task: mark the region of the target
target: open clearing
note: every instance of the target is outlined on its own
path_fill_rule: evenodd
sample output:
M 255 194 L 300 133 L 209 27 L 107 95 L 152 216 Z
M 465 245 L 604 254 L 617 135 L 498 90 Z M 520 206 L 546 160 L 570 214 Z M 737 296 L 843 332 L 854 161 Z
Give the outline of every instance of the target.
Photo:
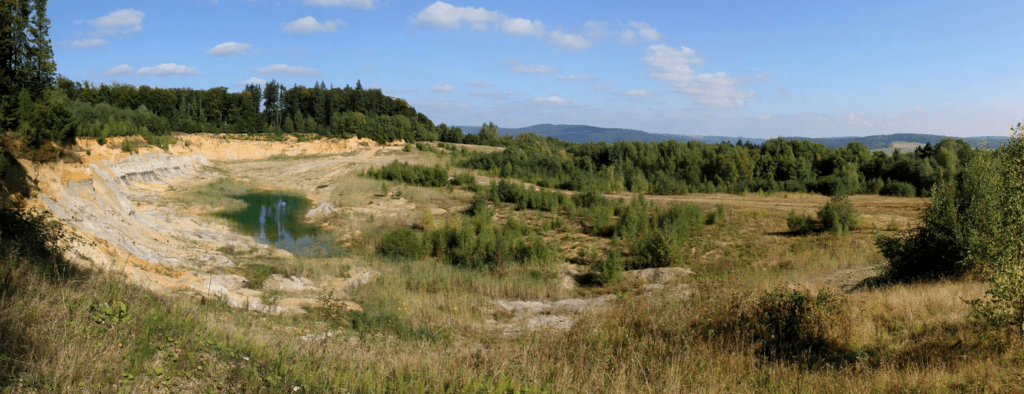
M 11 195 L 17 204 L 50 210 L 76 234 L 69 256 L 80 265 L 116 273 L 87 280 L 88 286 L 113 289 L 121 278 L 134 285 L 108 291 L 106 302 L 123 302 L 141 331 L 152 329 L 143 309 L 168 308 L 159 321 L 199 315 L 194 331 L 176 331 L 178 336 L 196 336 L 198 343 L 168 340 L 150 354 L 138 348 L 151 345 L 143 334 L 103 321 L 103 331 L 86 330 L 91 340 L 77 343 L 81 328 L 72 324 L 55 326 L 53 333 L 33 333 L 74 354 L 94 354 L 97 362 L 111 369 L 84 375 L 67 359 L 59 366 L 40 359 L 28 381 L 48 381 L 65 390 L 103 392 L 113 389 L 162 392 L 217 391 L 243 382 L 252 391 L 315 391 L 341 387 L 357 392 L 484 392 L 514 390 L 549 392 L 772 392 L 1014 391 L 1024 387 L 1011 347 L 1019 344 L 985 340 L 966 322 L 967 306 L 960 300 L 981 297 L 986 288 L 973 280 L 875 287 L 874 268 L 882 258 L 874 244 L 876 232 L 892 233 L 915 223 L 927 199 L 868 196 L 851 197 L 863 223 L 848 234 L 790 235 L 784 219 L 789 212 L 814 213 L 829 198 L 808 194 L 647 196 L 655 204 L 694 203 L 707 213 L 722 204 L 726 214 L 722 221 L 700 228 L 686 246 L 686 267 L 627 272 L 622 281 L 602 287 L 578 283 L 591 269 L 584 259 L 589 251 L 604 251 L 610 240 L 583 234 L 576 224 L 547 230 L 552 214 L 491 204 L 497 221 L 521 220 L 558 248 L 560 263 L 515 266 L 493 271 L 459 268 L 431 259 L 405 261 L 382 259 L 373 252 L 385 230 L 403 226 L 429 227 L 460 218 L 474 194 L 461 188 L 428 188 L 384 183 L 358 176 L 363 170 L 395 161 L 446 165 L 451 159 L 442 154 L 357 140 L 271 141 L 231 140 L 215 136 L 189 135 L 166 152 L 145 148 L 133 156 L 84 139 L 85 163 L 22 164 L 30 192 Z M 762 359 L 753 351 L 692 329 L 718 317 L 732 295 L 752 294 L 779 286 L 840 293 L 851 305 L 845 334 L 856 354 L 849 366 L 827 367 Z M 294 256 L 235 233 L 229 223 L 210 214 L 237 204 L 232 197 L 253 189 L 298 193 L 313 201 L 305 220 L 325 229 L 323 255 Z M 95 319 L 95 313 L 78 316 L 70 307 L 64 320 Z M 58 301 L 43 297 L 40 305 Z M 94 386 L 73 386 L 85 380 Z

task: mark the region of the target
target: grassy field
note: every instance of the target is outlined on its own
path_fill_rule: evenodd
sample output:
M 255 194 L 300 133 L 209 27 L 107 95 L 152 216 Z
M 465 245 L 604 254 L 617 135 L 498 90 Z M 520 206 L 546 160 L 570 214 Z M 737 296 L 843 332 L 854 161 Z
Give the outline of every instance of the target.
M 911 284 L 881 284 L 871 279 L 882 257 L 874 245 L 874 235 L 912 225 L 926 200 L 857 195 L 850 199 L 862 216 L 861 224 L 844 235 L 825 232 L 794 236 L 785 225 L 788 211 L 813 213 L 829 199 L 807 194 L 696 195 L 648 198 L 658 206 L 693 202 L 707 215 L 721 205 L 725 215 L 698 227 L 683 245 L 680 265 L 696 272 L 655 285 L 629 280 L 564 287 L 566 275 L 583 278 L 608 251 L 627 241 L 592 232 L 593 219 L 581 208 L 574 216 L 561 210 L 516 210 L 514 204 L 487 202 L 497 227 L 516 221 L 556 249 L 556 258 L 479 269 L 454 266 L 438 258 L 392 259 L 377 254 L 378 241 L 392 228 L 410 226 L 420 235 L 449 223 L 470 221 L 462 212 L 474 196 L 462 187 L 432 188 L 391 184 L 389 194 L 401 189 L 401 196 L 381 196 L 381 182 L 351 174 L 330 198 L 340 207 L 360 208 L 382 201 L 402 201 L 417 218 L 355 215 L 358 226 L 327 222 L 335 237 L 349 239 L 346 258 L 247 261 L 241 272 L 248 277 L 267 276 L 271 271 L 303 277 L 345 277 L 352 268 L 376 270 L 379 276 L 348 294 L 363 311 L 339 309 L 328 294 L 305 314 L 278 316 L 228 307 L 223 300 L 186 294 L 159 297 L 113 273 L 81 271 L 10 236 L 5 223 L 0 253 L 0 392 L 347 392 L 488 393 L 493 392 L 622 393 L 725 392 L 907 392 L 1024 392 L 1024 344 L 1019 337 L 971 323 L 965 301 L 983 296 L 987 287 L 972 278 Z M 226 178 L 201 188 L 184 191 L 192 199 L 175 203 L 203 207 L 231 204 L 228 197 L 253 186 Z M 498 301 L 590 300 L 615 295 L 600 307 L 569 312 L 546 310 L 531 315 L 501 307 Z M 444 156 L 421 151 L 424 164 L 446 163 Z M 550 320 L 568 324 L 530 326 L 528 322 Z M 423 219 L 431 208 L 443 208 L 446 213 Z

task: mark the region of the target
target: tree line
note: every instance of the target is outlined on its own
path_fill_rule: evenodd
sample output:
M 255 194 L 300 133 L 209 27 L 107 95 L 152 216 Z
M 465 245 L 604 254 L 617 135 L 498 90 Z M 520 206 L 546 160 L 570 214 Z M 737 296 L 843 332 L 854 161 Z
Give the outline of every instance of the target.
M 680 142 L 669 140 L 658 142 L 572 143 L 530 134 L 523 134 L 505 141 L 506 150 L 491 153 L 471 152 L 456 162 L 462 167 L 487 171 L 496 176 L 516 178 L 542 186 L 576 191 L 591 190 L 602 192 L 628 191 L 636 193 L 675 194 L 698 192 L 814 192 L 826 195 L 869 193 L 902 196 L 929 196 L 933 185 L 939 180 L 951 178 L 961 171 L 964 163 L 980 152 L 961 140 L 948 138 L 933 146 L 929 144 L 906 153 L 895 151 L 892 155 L 870 151 L 863 143 L 853 142 L 844 148 L 830 149 L 819 143 L 779 138 L 757 145 L 747 142 L 708 144 L 696 141 Z

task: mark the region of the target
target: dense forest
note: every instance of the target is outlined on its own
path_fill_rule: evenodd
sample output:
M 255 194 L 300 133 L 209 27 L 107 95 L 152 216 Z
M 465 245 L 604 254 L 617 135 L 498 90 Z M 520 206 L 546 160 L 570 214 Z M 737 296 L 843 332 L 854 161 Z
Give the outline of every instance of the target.
M 541 186 L 580 191 L 593 190 L 602 192 L 627 191 L 638 193 L 675 194 L 698 192 L 725 192 L 729 193 L 787 191 L 814 192 L 828 195 L 870 193 L 901 196 L 929 196 L 932 187 L 939 179 L 949 179 L 961 171 L 965 162 L 978 152 L 960 139 L 947 138 L 934 146 L 929 144 L 907 153 L 896 152 L 892 155 L 871 151 L 863 144 L 855 141 L 844 148 L 830 149 L 821 144 L 798 140 L 773 139 L 757 146 L 749 142 L 709 144 L 693 141 L 682 143 L 672 140 L 659 142 L 571 143 L 529 134 L 522 134 L 505 143 L 506 150 L 490 153 L 470 153 L 459 162 L 459 166 L 486 171 L 498 176 L 523 179 Z

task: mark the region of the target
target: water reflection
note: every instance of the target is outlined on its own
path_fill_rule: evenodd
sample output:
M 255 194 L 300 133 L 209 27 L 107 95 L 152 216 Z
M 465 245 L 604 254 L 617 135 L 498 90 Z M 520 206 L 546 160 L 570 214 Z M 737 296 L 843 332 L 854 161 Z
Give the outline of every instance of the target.
M 311 247 L 317 240 L 318 228 L 304 222 L 303 218 L 310 207 L 310 201 L 300 197 L 283 195 L 267 194 L 250 194 L 237 197 L 246 203 L 247 207 L 240 211 L 222 214 L 222 216 L 236 222 L 241 233 L 252 236 L 259 242 L 295 253 Z

